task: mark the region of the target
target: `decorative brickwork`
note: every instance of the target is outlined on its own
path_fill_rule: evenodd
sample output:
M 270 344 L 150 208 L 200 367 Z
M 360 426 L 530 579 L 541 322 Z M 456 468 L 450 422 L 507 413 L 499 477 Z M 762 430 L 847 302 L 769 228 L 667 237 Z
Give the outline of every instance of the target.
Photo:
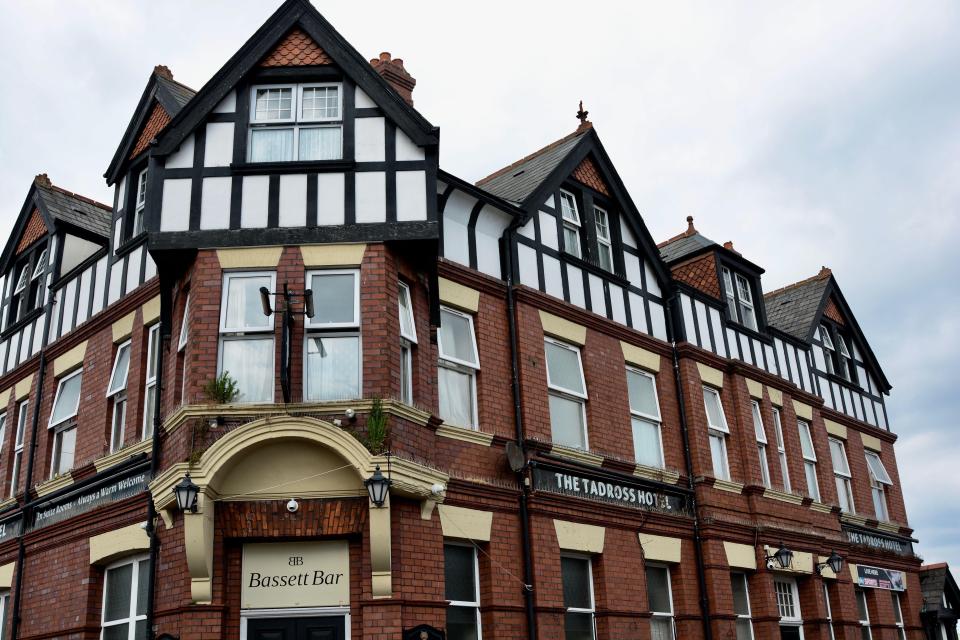
M 824 310 L 824 315 L 838 324 L 842 326 L 846 324 L 844 319 L 832 296 L 831 296 Z
M 149 144 L 169 123 L 171 119 L 169 115 L 159 104 L 155 104 L 152 112 L 141 132 L 138 138 L 133 150 L 130 155 L 130 159 L 134 158 L 147 148 Z
M 572 177 L 583 184 L 606 196 L 610 196 L 610 192 L 600 173 L 592 159 L 588 157 L 582 161 L 572 173 Z
M 47 233 L 47 229 L 38 209 L 35 208 L 25 228 L 15 252 L 18 255 Z
M 715 298 L 720 299 L 721 295 L 715 259 L 712 252 L 683 263 L 673 268 L 672 272 L 675 279 L 685 283 Z
M 260 64 L 261 67 L 282 67 L 293 66 L 326 65 L 332 64 L 332 60 L 326 53 L 312 38 L 299 28 L 295 28 L 266 56 Z

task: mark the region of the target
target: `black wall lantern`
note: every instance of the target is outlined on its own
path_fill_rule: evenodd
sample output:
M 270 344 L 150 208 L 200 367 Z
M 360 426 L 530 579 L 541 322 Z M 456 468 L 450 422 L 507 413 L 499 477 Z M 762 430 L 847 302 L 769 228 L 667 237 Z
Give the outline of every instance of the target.
M 385 502 L 392 480 L 383 475 L 379 465 L 377 465 L 373 474 L 370 478 L 364 480 L 364 484 L 368 491 L 370 500 L 378 507 L 382 507 Z
M 765 558 L 768 562 L 773 560 L 780 569 L 786 569 L 791 566 L 794 553 L 781 543 L 779 548 L 773 555 L 769 555 Z
M 173 489 L 179 509 L 184 512 L 189 511 L 194 513 L 197 512 L 199 489 L 191 480 L 188 472 L 184 477 Z
M 830 555 L 825 562 L 816 564 L 816 571 L 818 575 L 822 575 L 822 570 L 824 567 L 828 567 L 838 576 L 843 566 L 843 559 L 833 549 Z

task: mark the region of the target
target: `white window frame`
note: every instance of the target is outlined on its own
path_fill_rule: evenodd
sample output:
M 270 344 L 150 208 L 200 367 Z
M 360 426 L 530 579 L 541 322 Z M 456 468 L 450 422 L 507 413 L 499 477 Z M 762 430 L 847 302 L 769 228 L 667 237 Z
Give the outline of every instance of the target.
M 597 248 L 597 263 L 599 267 L 612 273 L 614 269 L 613 260 L 613 248 L 611 236 L 611 219 L 609 213 L 604 209 L 594 205 L 594 222 L 598 247 Z M 603 256 L 606 256 L 606 260 L 607 264 L 604 264 Z M 602 229 L 606 233 L 601 233 Z M 602 218 L 603 224 L 600 223 Z
M 804 460 L 804 467 L 806 482 L 806 488 L 810 498 L 812 498 L 819 503 L 821 499 L 817 469 L 817 461 L 810 423 L 798 419 L 798 430 L 801 443 L 801 453 Z M 806 432 L 810 445 L 810 449 L 809 453 L 804 451 L 803 443 L 804 441 L 804 432 Z
M 17 491 L 19 475 L 21 471 L 27 418 L 29 407 L 29 399 L 25 399 L 17 404 L 17 429 L 15 436 L 13 463 L 10 485 L 9 497 L 14 497 Z
M 187 292 L 182 318 L 178 342 L 178 351 L 183 351 L 187 345 L 189 337 L 189 331 L 188 324 L 190 316 L 190 294 Z
M 843 440 L 836 438 L 828 438 L 831 445 L 831 459 L 841 511 L 852 514 L 856 514 L 852 485 L 852 477 Z M 838 454 L 841 458 L 837 459 Z
M 826 621 L 829 633 L 829 640 L 836 640 L 835 632 L 833 626 L 832 609 L 830 601 L 829 590 L 828 584 L 824 580 L 822 583 L 821 581 L 825 605 Z
M 132 355 L 132 342 L 128 340 L 118 346 L 110 376 L 106 396 L 110 400 L 111 414 L 111 425 L 110 452 L 112 453 L 122 448 L 125 433 L 127 401 L 127 386 Z M 118 364 L 125 350 L 127 355 L 127 366 L 122 385 L 115 385 Z
M 636 367 L 626 366 L 627 376 L 634 375 L 640 376 L 649 379 L 652 386 L 657 413 L 656 415 L 648 414 L 636 409 L 630 404 L 631 421 L 632 423 L 636 420 L 653 424 L 657 432 L 658 452 L 658 461 L 657 468 L 664 468 L 665 464 L 662 437 L 662 419 L 659 404 L 658 390 L 656 384 L 656 377 L 652 374 Z M 640 458 L 637 454 L 635 441 L 634 445 L 635 453 L 635 459 Z
M 901 602 L 900 593 L 896 591 L 890 591 L 894 613 L 894 621 L 896 628 L 898 640 L 907 640 Z
M 828 374 L 835 374 L 833 355 L 835 351 L 835 347 L 828 327 L 824 324 L 820 324 L 818 329 L 821 345 L 824 351 L 824 359 Z
M 146 555 L 138 555 L 124 558 L 107 566 L 103 574 L 100 638 L 104 638 L 104 630 L 110 627 L 126 625 L 128 629 L 127 639 L 133 640 L 135 636 L 136 622 L 146 620 L 147 614 L 137 614 L 139 587 L 139 580 L 140 564 L 145 561 L 149 563 L 150 558 Z M 118 569 L 128 564 L 132 565 L 130 589 L 130 608 L 128 617 L 107 622 L 105 619 L 107 603 L 107 576 L 109 571 Z
M 412 345 L 408 340 L 401 338 L 400 351 L 400 366 L 401 370 L 400 389 L 400 400 L 408 405 L 413 405 L 413 385 L 412 378 L 413 374 L 412 359 Z
M 159 323 L 155 323 L 147 329 L 148 342 L 147 357 L 144 368 L 144 411 L 142 429 L 142 441 L 151 437 L 153 432 L 153 413 L 148 410 L 149 404 L 146 400 L 154 393 L 154 404 L 160 400 L 157 391 L 157 371 L 161 365 L 157 360 L 157 351 L 160 346 Z M 151 367 L 155 367 L 153 371 L 151 376 Z
M 143 220 L 146 201 L 147 175 L 147 169 L 145 168 L 139 172 L 137 179 L 137 188 L 135 198 L 134 216 L 131 231 L 129 235 L 131 238 L 136 236 L 143 231 Z
M 0 638 L 4 638 L 7 637 L 8 620 L 10 619 L 9 610 L 11 599 L 11 592 L 9 589 L 0 591 Z
M 583 392 L 567 388 L 555 383 L 551 380 L 549 362 L 545 352 L 545 365 L 548 389 L 548 396 L 552 395 L 578 404 L 580 408 L 582 431 L 583 450 L 589 451 L 589 431 L 587 423 L 586 404 L 588 397 L 588 392 L 582 362 L 580 348 L 574 345 L 545 335 L 544 341 L 546 350 L 546 343 L 574 352 L 577 359 L 579 373 L 583 388 Z
M 713 475 L 718 479 L 727 481 L 731 480 L 727 445 L 727 438 L 729 431 L 722 403 L 722 399 L 719 390 L 703 385 L 703 396 L 708 428 Z M 707 405 L 707 395 L 716 398 L 717 407 L 720 418 L 722 424 L 712 424 L 709 409 Z M 719 443 L 722 456 L 721 461 L 715 458 L 712 442 L 715 441 Z
M 866 640 L 872 640 L 872 632 L 869 611 L 869 603 L 867 599 L 867 594 L 865 590 L 861 588 L 857 588 L 855 591 L 855 598 L 857 599 L 858 621 L 861 628 L 861 636 L 865 628 L 867 633 Z M 863 617 L 860 617 L 860 607 L 859 605 L 862 597 L 863 609 Z
M 82 378 L 81 381 L 81 389 L 77 396 L 77 401 L 76 405 L 73 409 L 71 414 L 65 417 L 55 424 L 53 421 L 56 407 L 57 407 L 61 392 L 65 383 L 70 380 L 78 376 L 82 376 L 83 369 L 81 368 L 59 378 L 55 395 L 50 414 L 48 428 L 54 428 L 62 424 L 69 422 L 77 417 L 80 400 L 82 393 Z
M 463 425 L 453 425 L 475 430 L 479 430 L 479 413 L 477 397 L 477 373 L 480 369 L 479 353 L 477 344 L 475 327 L 473 315 L 466 313 L 441 304 L 441 316 L 446 313 L 466 319 L 471 336 L 473 353 L 476 357 L 476 362 L 468 361 L 447 353 L 444 349 L 441 330 L 437 330 L 438 366 L 468 377 L 470 382 L 470 402 L 471 424 Z
M 751 404 L 752 416 L 757 446 L 762 485 L 766 488 L 772 488 L 767 451 L 768 443 L 765 431 L 759 402 L 755 400 L 751 400 Z
M 737 296 L 739 301 L 740 323 L 755 331 L 758 329 L 755 307 L 753 301 L 752 290 L 749 282 L 746 277 L 739 273 L 735 272 L 734 275 L 737 288 Z M 749 316 L 750 322 L 745 321 Z M 746 295 L 746 300 L 744 297 L 744 292 Z
M 773 407 L 775 434 L 781 471 L 783 490 L 789 494 L 792 490 L 789 474 L 788 463 L 783 433 L 780 409 L 777 407 Z
M 741 571 L 731 572 L 731 580 L 737 579 L 742 580 L 747 610 L 745 614 L 736 611 L 736 606 L 734 602 L 734 612 L 737 618 L 737 622 L 744 620 L 748 622 L 749 636 L 750 640 L 753 640 L 755 637 L 752 624 L 752 606 L 750 602 L 749 580 L 747 574 Z
M 30 279 L 30 270 L 31 272 L 29 261 L 23 268 L 19 277 L 18 278 L 13 294 L 14 295 L 21 293 L 25 290 Z
M 409 285 L 401 281 L 398 284 L 398 303 L 400 319 L 400 336 L 413 344 L 417 344 L 416 324 L 412 298 L 412 293 Z M 408 319 L 411 331 L 405 332 L 403 318 L 405 314 Z M 404 296 L 406 299 L 406 306 L 403 303 Z
M 575 196 L 571 192 L 561 189 L 560 192 L 560 212 L 562 225 L 564 229 L 563 239 L 563 251 L 578 258 L 582 258 L 582 250 L 580 240 L 580 233 L 581 221 Z M 568 245 L 566 231 L 571 231 L 575 236 L 577 241 L 572 247 Z M 573 207 L 567 208 L 563 205 L 568 201 L 564 198 L 569 198 L 569 202 Z M 573 217 L 567 217 L 566 212 L 572 210 Z
M 666 576 L 667 594 L 670 608 L 669 612 L 650 611 L 651 615 L 651 627 L 653 619 L 666 619 L 669 621 L 673 635 L 676 636 L 675 611 L 672 594 L 672 578 L 669 565 L 657 563 L 646 563 L 644 570 L 644 577 L 647 582 L 648 593 L 649 591 L 649 582 L 646 573 L 648 569 L 656 569 L 663 570 Z M 649 606 L 649 595 L 648 597 L 648 608 Z
M 887 486 L 892 486 L 892 481 L 878 453 L 870 450 L 865 450 L 865 454 L 868 472 L 870 478 L 871 492 L 875 516 L 880 521 L 889 521 L 889 506 L 887 500 Z M 877 471 L 881 471 L 883 476 L 879 477 Z
M 576 614 L 589 615 L 591 620 L 591 626 L 592 638 L 596 639 L 596 604 L 592 564 L 592 559 L 589 555 L 570 553 L 562 553 L 561 558 L 568 558 L 577 560 L 586 561 L 588 570 L 587 574 L 588 578 L 589 596 L 590 608 L 568 607 L 564 604 L 564 612 Z M 561 590 L 562 588 L 562 568 L 561 570 Z
M 7 417 L 7 413 L 8 412 L 4 411 L 0 413 L 0 453 L 2 453 L 3 447 L 5 441 L 5 437 Z
M 262 327 L 237 327 L 227 326 L 227 310 L 230 282 L 233 278 L 256 277 L 269 277 L 269 289 L 272 294 L 276 289 L 276 272 L 271 270 L 247 270 L 245 271 L 226 271 L 222 273 L 221 288 L 221 296 L 217 364 L 217 376 L 222 375 L 224 371 L 223 367 L 224 345 L 229 341 L 254 339 L 259 340 L 269 340 L 271 344 L 271 353 L 275 353 L 275 314 L 266 317 L 266 325 Z M 267 399 L 259 402 L 273 402 L 274 398 L 272 394 Z
M 400 400 L 409 405 L 413 405 L 413 369 L 412 365 L 413 355 L 413 345 L 417 343 L 415 316 L 410 286 L 401 280 L 398 284 L 398 308 L 400 337 L 400 366 L 401 370 L 400 387 Z M 409 324 L 409 331 L 404 330 L 405 318 Z
M 477 640 L 482 640 L 482 620 L 480 610 L 480 588 L 479 569 L 478 552 L 474 545 L 453 540 L 445 539 L 444 546 L 452 546 L 470 549 L 472 553 L 474 586 L 474 592 L 476 596 L 476 601 L 467 601 L 447 600 L 448 607 L 455 607 L 474 610 L 476 623 L 477 635 Z
M 325 338 L 334 339 L 355 338 L 357 353 L 357 395 L 362 397 L 363 389 L 362 368 L 363 358 L 361 334 L 360 303 L 360 270 L 356 268 L 345 269 L 317 269 L 306 271 L 306 281 L 309 289 L 314 290 L 314 278 L 319 278 L 321 282 L 324 277 L 350 275 L 353 281 L 352 319 L 341 322 L 321 322 L 317 314 L 312 318 L 304 318 L 305 334 L 303 359 L 304 365 L 304 399 L 308 402 L 327 402 L 335 399 L 308 398 L 311 389 L 310 378 L 311 371 L 310 360 L 310 341 L 316 339 L 322 340 Z
M 42 276 L 47 263 L 48 250 L 44 248 L 41 252 L 39 257 L 36 262 L 30 280 L 36 280 Z
M 292 157 L 288 160 L 277 160 L 265 162 L 300 162 L 299 150 L 300 131 L 304 128 L 319 128 L 315 125 L 327 128 L 340 128 L 340 157 L 321 160 L 302 160 L 306 162 L 319 162 L 343 159 L 344 127 L 343 99 L 344 89 L 343 82 L 323 82 L 322 83 L 266 84 L 251 86 L 249 96 L 250 104 L 246 161 L 254 163 L 260 162 L 251 159 L 253 139 L 252 132 L 259 129 L 292 129 Z M 323 118 L 304 118 L 302 112 L 304 88 L 336 87 L 338 91 L 338 116 Z M 291 114 L 290 118 L 266 119 L 257 119 L 256 114 L 257 90 L 276 90 L 289 89 L 291 93 Z
M 51 478 L 68 473 L 69 471 L 73 469 L 76 463 L 77 423 L 74 421 L 67 420 L 57 424 L 59 425 L 53 430 L 53 445 L 51 453 L 51 463 L 50 476 Z M 69 465 L 63 465 L 63 441 L 67 433 L 74 432 L 74 444 L 73 459 Z
M 320 322 L 316 314 L 313 319 L 305 317 L 305 327 L 310 330 L 317 330 L 324 331 L 334 329 L 348 329 L 359 330 L 360 326 L 360 270 L 356 268 L 346 269 L 314 269 L 306 272 L 306 286 L 312 290 L 314 277 L 318 277 L 341 275 L 352 275 L 354 287 L 353 300 L 352 321 L 342 322 Z
M 779 625 L 795 627 L 799 628 L 801 640 L 804 638 L 803 631 L 803 624 L 802 611 L 800 605 L 799 592 L 797 583 L 795 579 L 789 578 L 776 577 L 774 580 L 775 596 L 778 614 L 780 616 Z M 789 596 L 791 601 L 790 604 L 794 614 L 793 616 L 784 615 L 784 607 L 781 606 L 781 593 Z M 779 589 L 780 586 L 786 587 L 786 592 Z
M 837 346 L 838 360 L 840 364 L 840 370 L 839 375 L 847 381 L 853 381 L 853 361 L 843 336 L 838 333 L 837 338 Z

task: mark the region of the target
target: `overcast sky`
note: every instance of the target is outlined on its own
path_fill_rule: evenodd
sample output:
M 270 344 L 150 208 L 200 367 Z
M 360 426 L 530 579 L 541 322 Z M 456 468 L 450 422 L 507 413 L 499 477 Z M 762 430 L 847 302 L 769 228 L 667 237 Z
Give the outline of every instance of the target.
M 481 2 L 365 3 L 333 0 L 314 4 L 366 58 L 389 49 L 416 78 L 415 105 L 441 132 L 441 166 L 471 182 L 573 130 L 580 98 L 655 239 L 662 240 L 685 229 L 684 216 L 695 215 L 697 229 L 718 242 L 733 240 L 738 251 L 766 269 L 762 285 L 768 291 L 831 267 L 894 388 L 889 405 L 909 517 L 927 562 L 949 561 L 960 577 L 960 444 L 958 438 L 960 355 L 960 261 L 955 250 L 960 224 L 960 2 L 830 2 Z M 199 89 L 280 4 L 237 0 L 92 1 L 70 3 L 34 0 L 0 5 L 0 232 L 6 237 L 35 173 L 47 172 L 55 184 L 112 203 L 102 177 L 154 65 L 168 64 L 177 80 Z

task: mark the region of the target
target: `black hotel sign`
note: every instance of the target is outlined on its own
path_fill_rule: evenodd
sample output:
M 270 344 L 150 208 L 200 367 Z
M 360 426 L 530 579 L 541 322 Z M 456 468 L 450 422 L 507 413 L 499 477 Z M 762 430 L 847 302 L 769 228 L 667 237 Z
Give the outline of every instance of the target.
M 592 473 L 545 465 L 535 465 L 532 471 L 534 490 L 605 503 L 638 510 L 657 511 L 687 515 L 689 504 L 687 495 L 683 492 L 666 490 L 663 488 Z
M 37 506 L 28 530 L 35 530 L 92 510 L 100 506 L 128 498 L 146 492 L 149 478 L 149 464 L 144 464 L 118 475 L 106 478 L 102 481 Z
M 902 556 L 914 556 L 912 540 L 897 536 L 885 535 L 875 531 L 844 526 L 842 528 L 848 540 L 851 544 L 876 550 L 892 552 Z

